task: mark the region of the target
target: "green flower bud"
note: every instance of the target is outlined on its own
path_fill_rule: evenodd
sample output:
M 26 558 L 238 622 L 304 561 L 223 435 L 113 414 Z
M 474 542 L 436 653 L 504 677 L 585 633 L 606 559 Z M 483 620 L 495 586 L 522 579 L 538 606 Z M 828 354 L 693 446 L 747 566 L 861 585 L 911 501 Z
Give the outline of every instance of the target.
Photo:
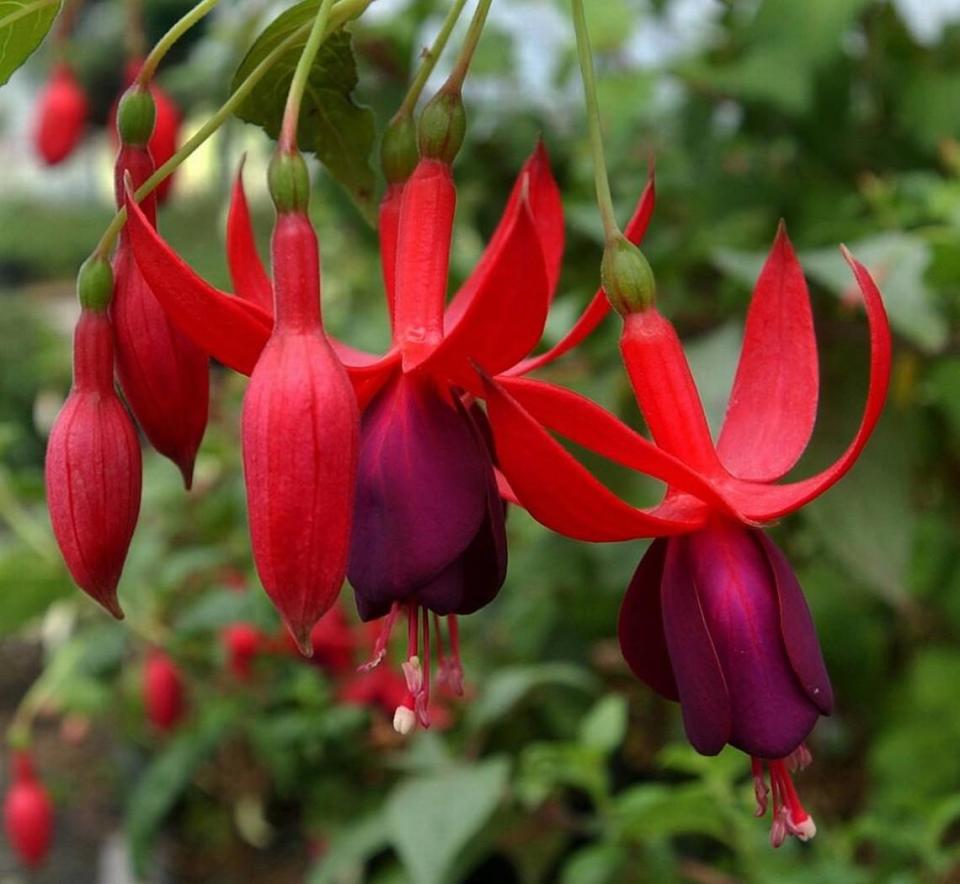
M 136 146 L 146 146 L 153 132 L 156 113 L 154 100 L 149 90 L 134 83 L 123 95 L 119 104 L 117 116 L 117 127 L 121 143 Z
M 268 170 L 268 188 L 278 213 L 307 212 L 310 194 L 310 181 L 306 163 L 300 152 L 284 153 L 278 150 L 271 159 Z
M 113 273 L 109 262 L 101 257 L 92 254 L 81 266 L 77 279 L 77 288 L 78 298 L 83 309 L 98 312 L 102 312 L 107 309 L 112 299 L 113 291 Z
M 622 315 L 640 312 L 652 306 L 655 299 L 655 281 L 653 272 L 647 260 L 639 248 L 630 242 L 623 235 L 619 235 L 608 243 L 603 254 L 601 266 L 601 282 L 607 297 L 613 307 Z
M 424 106 L 419 123 L 419 141 L 420 153 L 424 157 L 438 160 L 447 164 L 452 164 L 464 140 L 466 125 L 466 116 L 460 92 L 442 89 Z
M 415 168 L 419 159 L 416 126 L 411 116 L 407 114 L 401 117 L 395 117 L 388 125 L 381 144 L 381 163 L 386 178 L 389 184 L 397 184 L 405 182 L 410 176 Z

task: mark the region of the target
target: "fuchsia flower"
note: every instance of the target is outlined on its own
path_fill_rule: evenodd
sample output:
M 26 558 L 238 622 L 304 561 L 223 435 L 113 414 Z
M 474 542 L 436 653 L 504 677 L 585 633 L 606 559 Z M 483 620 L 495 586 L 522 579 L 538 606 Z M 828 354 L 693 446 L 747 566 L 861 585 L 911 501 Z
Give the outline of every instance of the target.
M 34 132 L 34 143 L 40 158 L 48 165 L 52 166 L 60 163 L 70 155 L 81 140 L 86 125 L 89 108 L 89 103 L 86 94 L 68 64 L 60 62 L 54 67 L 49 80 L 40 95 Z
M 889 381 L 891 337 L 880 295 L 867 270 L 844 251 L 862 294 L 871 332 L 870 385 L 860 427 L 851 445 L 832 466 L 807 480 L 775 484 L 798 461 L 813 431 L 818 395 L 817 353 L 807 287 L 785 230 L 781 227 L 753 293 L 741 356 L 722 432 L 715 446 L 686 359 L 672 326 L 653 306 L 630 308 L 624 317 L 621 351 L 639 404 L 655 445 L 585 398 L 536 380 L 486 378 L 486 395 L 499 464 L 521 503 L 544 525 L 572 537 L 598 542 L 657 536 L 632 578 L 621 610 L 619 632 L 623 654 L 635 673 L 663 696 L 681 703 L 686 734 L 699 752 L 716 755 L 728 742 L 753 757 L 759 815 L 766 810 L 763 764 L 769 767 L 773 790 L 773 843 L 778 846 L 788 834 L 811 838 L 816 828 L 797 797 L 788 771 L 810 761 L 804 742 L 820 714 L 830 714 L 833 698 L 810 613 L 787 560 L 758 526 L 793 512 L 835 484 L 856 461 L 880 416 Z M 663 502 L 651 511 L 633 508 L 599 483 L 550 435 L 549 430 L 627 467 L 661 478 L 668 490 Z
M 244 682 L 249 681 L 253 675 L 253 665 L 256 658 L 267 645 L 266 638 L 256 626 L 245 622 L 235 622 L 224 628 L 221 634 L 222 642 L 226 652 L 226 661 L 231 674 L 237 679 Z
M 46 789 L 35 773 L 31 754 L 24 750 L 15 750 L 11 757 L 12 782 L 4 799 L 3 809 L 5 830 L 10 843 L 19 859 L 30 868 L 36 868 L 42 865 L 49 851 L 53 832 L 53 806 Z
M 159 730 L 165 732 L 173 731 L 183 718 L 186 712 L 185 690 L 182 676 L 179 668 L 165 652 L 159 649 L 151 649 L 145 663 L 143 675 L 143 696 L 146 715 L 151 724 Z
M 503 515 L 484 415 L 464 392 L 482 393 L 473 365 L 479 365 L 492 375 L 524 372 L 552 360 L 582 341 L 609 309 L 600 291 L 570 333 L 546 354 L 525 359 L 541 337 L 558 276 L 563 243 L 562 205 L 542 145 L 523 166 L 500 222 L 474 273 L 445 307 L 455 191 L 449 162 L 422 157 L 409 179 L 391 184 L 380 211 L 381 257 L 394 340 L 388 354 L 379 358 L 333 341 L 351 378 L 362 412 L 357 488 L 349 572 L 362 619 L 387 618 L 373 666 L 384 657 L 390 627 L 402 611 L 407 612 L 409 653 L 405 669 L 422 724 L 428 723 L 431 611 L 443 677 L 457 688 L 461 678 L 454 617 L 478 610 L 497 594 L 507 570 Z M 257 255 L 242 186 L 238 176 L 228 223 L 228 258 L 238 298 L 216 291 L 195 275 L 161 239 L 136 206 L 131 206 L 129 226 L 132 246 L 142 272 L 173 322 L 211 355 L 240 372 L 251 372 L 272 329 L 270 280 Z M 627 234 L 636 241 L 642 237 L 653 206 L 653 187 L 646 190 Z M 449 618 L 450 654 L 445 656 L 438 632 L 443 615 Z

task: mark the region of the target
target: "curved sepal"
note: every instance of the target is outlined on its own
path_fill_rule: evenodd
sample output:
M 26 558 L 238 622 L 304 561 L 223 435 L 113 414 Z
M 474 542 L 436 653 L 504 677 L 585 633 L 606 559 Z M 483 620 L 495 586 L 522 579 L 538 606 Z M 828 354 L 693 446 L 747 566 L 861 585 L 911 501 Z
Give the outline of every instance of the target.
M 830 488 L 853 466 L 870 437 L 881 414 L 889 385 L 892 341 L 889 324 L 880 293 L 868 270 L 842 247 L 844 256 L 852 270 L 864 299 L 870 332 L 871 349 L 868 393 L 860 425 L 855 437 L 840 458 L 828 468 L 807 479 L 783 485 L 767 485 L 745 482 L 733 479 L 726 483 L 724 490 L 727 495 L 748 518 L 758 521 L 770 521 L 794 511 Z
M 589 541 L 614 541 L 678 533 L 695 529 L 703 520 L 703 513 L 674 513 L 674 517 L 663 517 L 661 507 L 650 511 L 636 508 L 626 503 L 598 481 L 492 378 L 484 377 L 483 383 L 489 421 L 494 433 L 497 462 L 521 504 L 540 522 L 553 530 L 574 538 Z
M 126 227 L 136 261 L 146 282 L 174 325 L 204 351 L 230 368 L 247 375 L 251 373 L 270 334 L 273 322 L 271 315 L 251 302 L 232 297 L 212 287 L 192 270 L 160 236 L 149 223 L 128 189 L 126 195 L 127 220 Z
M 512 366 L 529 353 L 541 337 L 549 305 L 549 283 L 538 236 L 528 201 L 522 197 L 512 210 L 505 233 L 495 253 L 485 266 L 476 291 L 458 322 L 449 329 L 442 341 L 421 364 L 423 370 L 440 373 L 461 386 L 476 388 L 476 376 L 469 363 L 475 362 L 490 374 L 497 374 Z
M 773 245 L 757 281 L 747 317 L 744 341 L 717 450 L 722 462 L 731 473 L 745 480 L 768 482 L 780 478 L 796 464 L 810 439 L 816 418 L 819 387 L 817 348 L 809 296 L 803 273 L 782 221 Z
M 403 191 L 403 184 L 390 184 L 379 206 L 378 223 L 378 234 L 380 246 L 381 267 L 389 315 L 392 329 L 395 323 L 395 287 L 397 248 Z
M 226 245 L 229 270 L 236 294 L 240 297 L 255 304 L 269 313 L 273 313 L 273 287 L 258 252 L 243 184 L 243 162 L 241 162 L 233 185 L 227 222 Z

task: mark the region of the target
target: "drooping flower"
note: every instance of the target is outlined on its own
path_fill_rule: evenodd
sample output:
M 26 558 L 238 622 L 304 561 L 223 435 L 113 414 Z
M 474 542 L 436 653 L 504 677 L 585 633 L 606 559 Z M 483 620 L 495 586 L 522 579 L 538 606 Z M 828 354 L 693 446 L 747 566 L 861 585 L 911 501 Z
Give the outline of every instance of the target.
M 11 783 L 4 800 L 4 824 L 7 837 L 17 856 L 27 867 L 36 868 L 42 865 L 49 852 L 53 831 L 53 806 L 45 788 L 35 774 L 32 756 L 27 750 L 14 750 L 11 756 Z
M 227 666 L 234 677 L 241 681 L 249 681 L 253 674 L 253 663 L 257 656 L 266 646 L 265 638 L 259 629 L 250 623 L 236 622 L 225 627 L 222 633 L 222 640 L 226 653 Z
M 187 489 L 191 486 L 196 454 L 206 429 L 209 393 L 208 355 L 172 324 L 140 272 L 130 248 L 128 233 L 124 227 L 120 233 L 114 260 L 115 296 L 111 308 L 117 343 L 117 374 L 125 396 L 139 424 L 155 449 L 178 465 Z M 116 203 L 123 205 L 126 175 L 134 189 L 142 185 L 155 170 L 154 158 L 146 144 L 160 122 L 159 110 L 150 91 L 133 86 L 123 97 L 118 114 L 120 146 L 115 165 Z M 143 209 L 151 224 L 156 225 L 156 197 L 150 193 L 143 202 Z
M 540 145 L 521 170 L 502 217 L 475 271 L 446 306 L 448 264 L 455 198 L 450 156 L 418 155 L 414 144 L 412 164 L 389 187 L 380 209 L 381 259 L 394 339 L 388 354 L 379 358 L 333 341 L 352 381 L 362 412 L 357 489 L 349 572 L 363 619 L 384 617 L 385 630 L 373 663 L 385 657 L 389 629 L 403 612 L 408 618 L 408 658 L 405 668 L 424 725 L 427 721 L 432 627 L 442 679 L 458 689 L 461 681 L 456 616 L 479 609 L 496 595 L 507 572 L 503 514 L 485 416 L 473 398 L 483 393 L 473 364 L 495 375 L 521 373 L 548 362 L 580 342 L 605 316 L 609 306 L 600 291 L 566 337 L 544 354 L 528 357 L 541 337 L 558 276 L 563 243 L 562 205 L 545 150 Z M 231 274 L 239 297 L 231 297 L 203 283 L 162 241 L 134 205 L 131 209 L 131 240 L 140 268 L 173 321 L 214 357 L 241 372 L 249 373 L 263 350 L 274 319 L 269 311 L 272 284 L 257 255 L 239 175 L 230 208 L 227 245 Z M 653 206 L 652 181 L 627 231 L 634 241 L 642 237 Z M 450 634 L 446 651 L 439 632 L 445 621 Z
M 166 732 L 173 730 L 182 720 L 186 711 L 186 703 L 184 683 L 179 669 L 172 659 L 162 650 L 155 648 L 150 650 L 145 663 L 143 677 L 143 697 L 146 714 L 151 724 L 159 730 Z
M 816 831 L 794 790 L 789 772 L 810 761 L 804 743 L 819 716 L 831 712 L 833 697 L 810 613 L 789 563 L 758 526 L 795 511 L 836 483 L 856 461 L 880 416 L 889 382 L 891 335 L 879 292 L 866 269 L 845 252 L 863 299 L 871 332 L 870 384 L 861 425 L 852 443 L 833 465 L 810 479 L 776 484 L 797 462 L 812 434 L 818 397 L 817 351 L 806 283 L 785 231 L 781 227 L 754 291 L 741 355 L 723 428 L 714 446 L 690 370 L 673 327 L 651 304 L 619 300 L 624 317 L 621 352 L 654 444 L 587 399 L 542 382 L 513 378 L 485 379 L 488 408 L 500 466 L 520 502 L 543 524 L 573 537 L 597 542 L 658 536 L 639 565 L 624 599 L 619 626 L 620 645 L 631 669 L 660 694 L 681 703 L 686 733 L 696 750 L 715 755 L 727 742 L 753 757 L 759 813 L 765 812 L 768 791 L 762 768 L 769 767 L 773 802 L 772 842 L 778 846 L 789 833 L 806 840 Z M 635 509 L 600 484 L 547 430 L 618 463 L 663 480 L 669 490 L 654 510 Z
M 118 619 L 124 616 L 117 599 L 117 587 L 139 512 L 141 489 L 141 451 L 133 424 L 114 388 L 114 335 L 107 312 L 113 283 L 109 265 L 104 261 L 84 264 L 77 283 L 82 309 L 75 331 L 73 385 L 48 439 L 45 468 L 48 507 L 54 534 L 65 561 L 76 583 Z
M 89 108 L 87 96 L 68 64 L 60 62 L 53 68 L 49 81 L 40 94 L 34 131 L 34 142 L 38 155 L 48 165 L 57 165 L 71 154 L 82 138 L 86 124 Z

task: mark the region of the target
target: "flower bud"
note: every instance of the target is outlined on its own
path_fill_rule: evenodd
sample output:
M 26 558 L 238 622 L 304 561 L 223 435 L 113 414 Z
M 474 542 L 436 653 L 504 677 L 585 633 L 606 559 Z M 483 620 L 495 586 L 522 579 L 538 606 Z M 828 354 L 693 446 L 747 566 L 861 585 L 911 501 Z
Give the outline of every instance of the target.
M 117 128 L 122 145 L 146 146 L 150 140 L 154 129 L 156 117 L 156 106 L 150 91 L 135 83 L 124 93 L 120 100 L 117 115 Z
M 141 488 L 141 453 L 134 425 L 114 389 L 113 333 L 107 313 L 84 309 L 76 328 L 74 343 L 74 385 L 52 428 L 47 447 L 45 470 L 48 505 L 53 531 L 68 568 L 77 584 L 118 619 L 123 616 L 115 594 L 139 511 Z M 87 264 L 87 273 L 100 275 Z
M 412 118 L 408 113 L 391 120 L 384 134 L 381 146 L 381 163 L 388 184 L 400 184 L 406 181 L 413 172 L 419 160 L 416 127 Z
M 176 154 L 178 146 L 179 132 L 182 116 L 180 109 L 170 96 L 153 82 L 150 89 L 156 108 L 156 122 L 148 144 L 152 160 L 158 169 Z M 158 185 L 155 191 L 157 201 L 161 204 L 165 202 L 173 186 L 174 175 L 170 174 Z
M 95 312 L 104 312 L 112 300 L 114 283 L 112 270 L 110 264 L 105 260 L 95 255 L 89 257 L 80 267 L 77 284 L 78 298 L 83 309 Z
M 227 664 L 231 673 L 240 681 L 248 681 L 252 675 L 252 665 L 253 661 L 262 648 L 263 638 L 259 630 L 254 626 L 248 623 L 239 622 L 231 624 L 224 629 L 222 638 L 227 654 Z
M 305 213 L 308 207 L 310 192 L 310 181 L 306 164 L 300 152 L 287 153 L 277 150 L 271 159 L 268 169 L 268 189 L 279 214 L 295 212 Z
M 52 804 L 44 787 L 36 778 L 30 754 L 22 749 L 12 753 L 12 781 L 4 801 L 4 823 L 7 836 L 14 851 L 22 862 L 29 867 L 35 868 L 41 865 L 49 852 L 53 827 L 53 811 Z
M 424 106 L 419 123 L 419 145 L 421 155 L 425 158 L 436 159 L 448 165 L 452 164 L 464 140 L 466 125 L 466 116 L 460 91 L 443 88 Z
M 61 162 L 70 155 L 82 137 L 88 114 L 88 101 L 85 93 L 67 64 L 57 64 L 47 85 L 40 95 L 34 135 L 34 141 L 38 154 L 45 163 L 52 166 Z
M 115 294 L 110 313 L 116 330 L 118 380 L 133 413 L 153 447 L 179 467 L 187 488 L 191 486 L 194 463 L 207 423 L 209 391 L 209 363 L 206 354 L 173 325 L 141 274 L 123 229 L 114 258 Z M 129 174 L 133 188 L 140 186 L 155 170 L 148 149 L 124 144 L 118 155 L 115 170 L 115 182 L 118 205 L 122 205 L 125 175 Z M 142 206 L 149 219 L 155 221 L 156 201 L 149 195 Z
M 603 254 L 601 266 L 601 282 L 610 303 L 621 315 L 640 312 L 652 306 L 655 298 L 655 281 L 653 272 L 647 260 L 639 248 L 630 242 L 623 235 L 619 235 L 608 243 Z
M 184 685 L 179 669 L 166 653 L 158 649 L 153 649 L 149 653 L 144 670 L 143 692 L 146 715 L 153 726 L 162 731 L 171 731 L 179 724 L 185 713 Z

